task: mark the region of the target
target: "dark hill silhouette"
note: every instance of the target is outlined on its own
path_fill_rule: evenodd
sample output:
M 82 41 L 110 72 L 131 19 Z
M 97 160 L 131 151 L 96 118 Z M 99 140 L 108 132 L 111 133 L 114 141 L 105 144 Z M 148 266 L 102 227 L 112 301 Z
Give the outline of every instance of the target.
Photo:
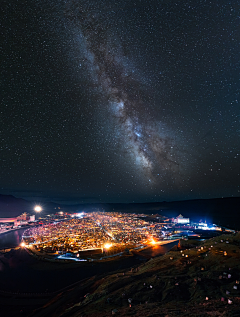
M 15 217 L 26 211 L 30 211 L 32 204 L 29 202 L 23 199 L 14 197 L 15 196 L 9 195 L 0 195 L 0 217 Z
M 15 217 L 23 213 L 23 212 L 32 213 L 34 214 L 34 210 L 35 203 L 32 201 L 28 201 L 21 198 L 17 198 L 11 195 L 1 195 L 0 193 L 0 218 L 9 217 Z M 43 210 L 40 215 L 43 215 L 47 213 L 54 213 L 58 211 L 58 207 L 65 211 L 76 211 L 74 210 L 76 209 L 71 206 L 66 206 L 50 202 L 45 202 L 41 204 L 43 206 Z

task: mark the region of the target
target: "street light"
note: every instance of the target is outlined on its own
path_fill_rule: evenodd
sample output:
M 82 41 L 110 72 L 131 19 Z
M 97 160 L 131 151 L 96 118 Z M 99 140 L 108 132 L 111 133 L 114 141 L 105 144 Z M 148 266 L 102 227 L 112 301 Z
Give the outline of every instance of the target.
M 112 244 L 111 243 L 107 243 L 104 245 L 104 249 L 108 249 L 107 250 L 111 248 Z
M 149 242 L 153 245 L 155 245 L 157 243 L 152 237 L 152 240 Z
M 110 243 L 105 243 L 103 246 L 102 253 L 105 249 L 105 251 L 107 254 L 109 250 L 112 246 L 112 244 Z
M 34 211 L 37 212 L 41 212 L 42 211 L 42 207 L 40 205 L 36 205 L 34 208 Z

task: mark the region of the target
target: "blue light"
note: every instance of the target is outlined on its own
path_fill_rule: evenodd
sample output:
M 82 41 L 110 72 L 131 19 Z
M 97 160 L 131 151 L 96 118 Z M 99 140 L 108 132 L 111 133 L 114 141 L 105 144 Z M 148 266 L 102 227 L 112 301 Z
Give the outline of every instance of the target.
M 78 213 L 77 212 L 76 217 L 81 218 L 83 218 L 84 214 L 84 212 L 80 212 L 82 213 Z

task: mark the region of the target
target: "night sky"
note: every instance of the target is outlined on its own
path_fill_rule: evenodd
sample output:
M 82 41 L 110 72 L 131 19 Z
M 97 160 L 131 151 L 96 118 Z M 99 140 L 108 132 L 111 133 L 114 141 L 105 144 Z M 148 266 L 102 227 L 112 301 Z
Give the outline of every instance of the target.
M 0 193 L 31 199 L 80 202 L 139 202 L 240 196 L 240 2 L 235 0 L 186 0 L 90 1 L 73 0 L 65 1 L 4 0 L 1 4 L 1 95 L 0 120 Z

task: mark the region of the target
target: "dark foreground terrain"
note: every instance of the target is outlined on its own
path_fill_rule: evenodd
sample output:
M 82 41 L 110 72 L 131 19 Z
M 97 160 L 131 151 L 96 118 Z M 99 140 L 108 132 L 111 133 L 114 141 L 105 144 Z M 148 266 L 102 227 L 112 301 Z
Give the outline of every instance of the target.
M 167 317 L 184 316 L 240 316 L 240 233 L 213 238 L 201 243 L 194 241 L 181 241 L 181 248 L 175 246 L 173 250 L 160 257 L 156 257 L 134 267 L 113 272 L 109 274 L 97 275 L 84 280 L 81 284 L 74 286 L 66 291 L 60 293 L 44 303 L 44 305 L 27 315 L 33 317 L 64 317 L 71 316 L 75 317 L 86 316 L 92 317 L 99 316 L 163 316 Z
M 114 272 L 123 271 L 140 264 L 153 256 L 162 255 L 169 251 L 172 247 L 178 243 L 178 239 L 177 241 L 164 245 L 155 247 L 144 251 L 144 255 L 139 254 L 133 255 L 129 254 L 124 256 L 98 262 L 77 262 L 73 261 L 53 262 L 46 261 L 32 256 L 24 249 L 20 248 L 12 249 L 0 252 L 0 317 L 6 316 L 11 317 L 20 316 L 24 317 L 27 316 L 38 308 L 43 306 L 54 298 L 60 294 L 64 298 L 64 294 L 68 294 L 69 290 L 81 285 L 83 286 L 83 295 L 85 295 L 86 286 L 84 282 L 89 280 L 91 285 L 91 277 L 98 276 L 102 277 Z

